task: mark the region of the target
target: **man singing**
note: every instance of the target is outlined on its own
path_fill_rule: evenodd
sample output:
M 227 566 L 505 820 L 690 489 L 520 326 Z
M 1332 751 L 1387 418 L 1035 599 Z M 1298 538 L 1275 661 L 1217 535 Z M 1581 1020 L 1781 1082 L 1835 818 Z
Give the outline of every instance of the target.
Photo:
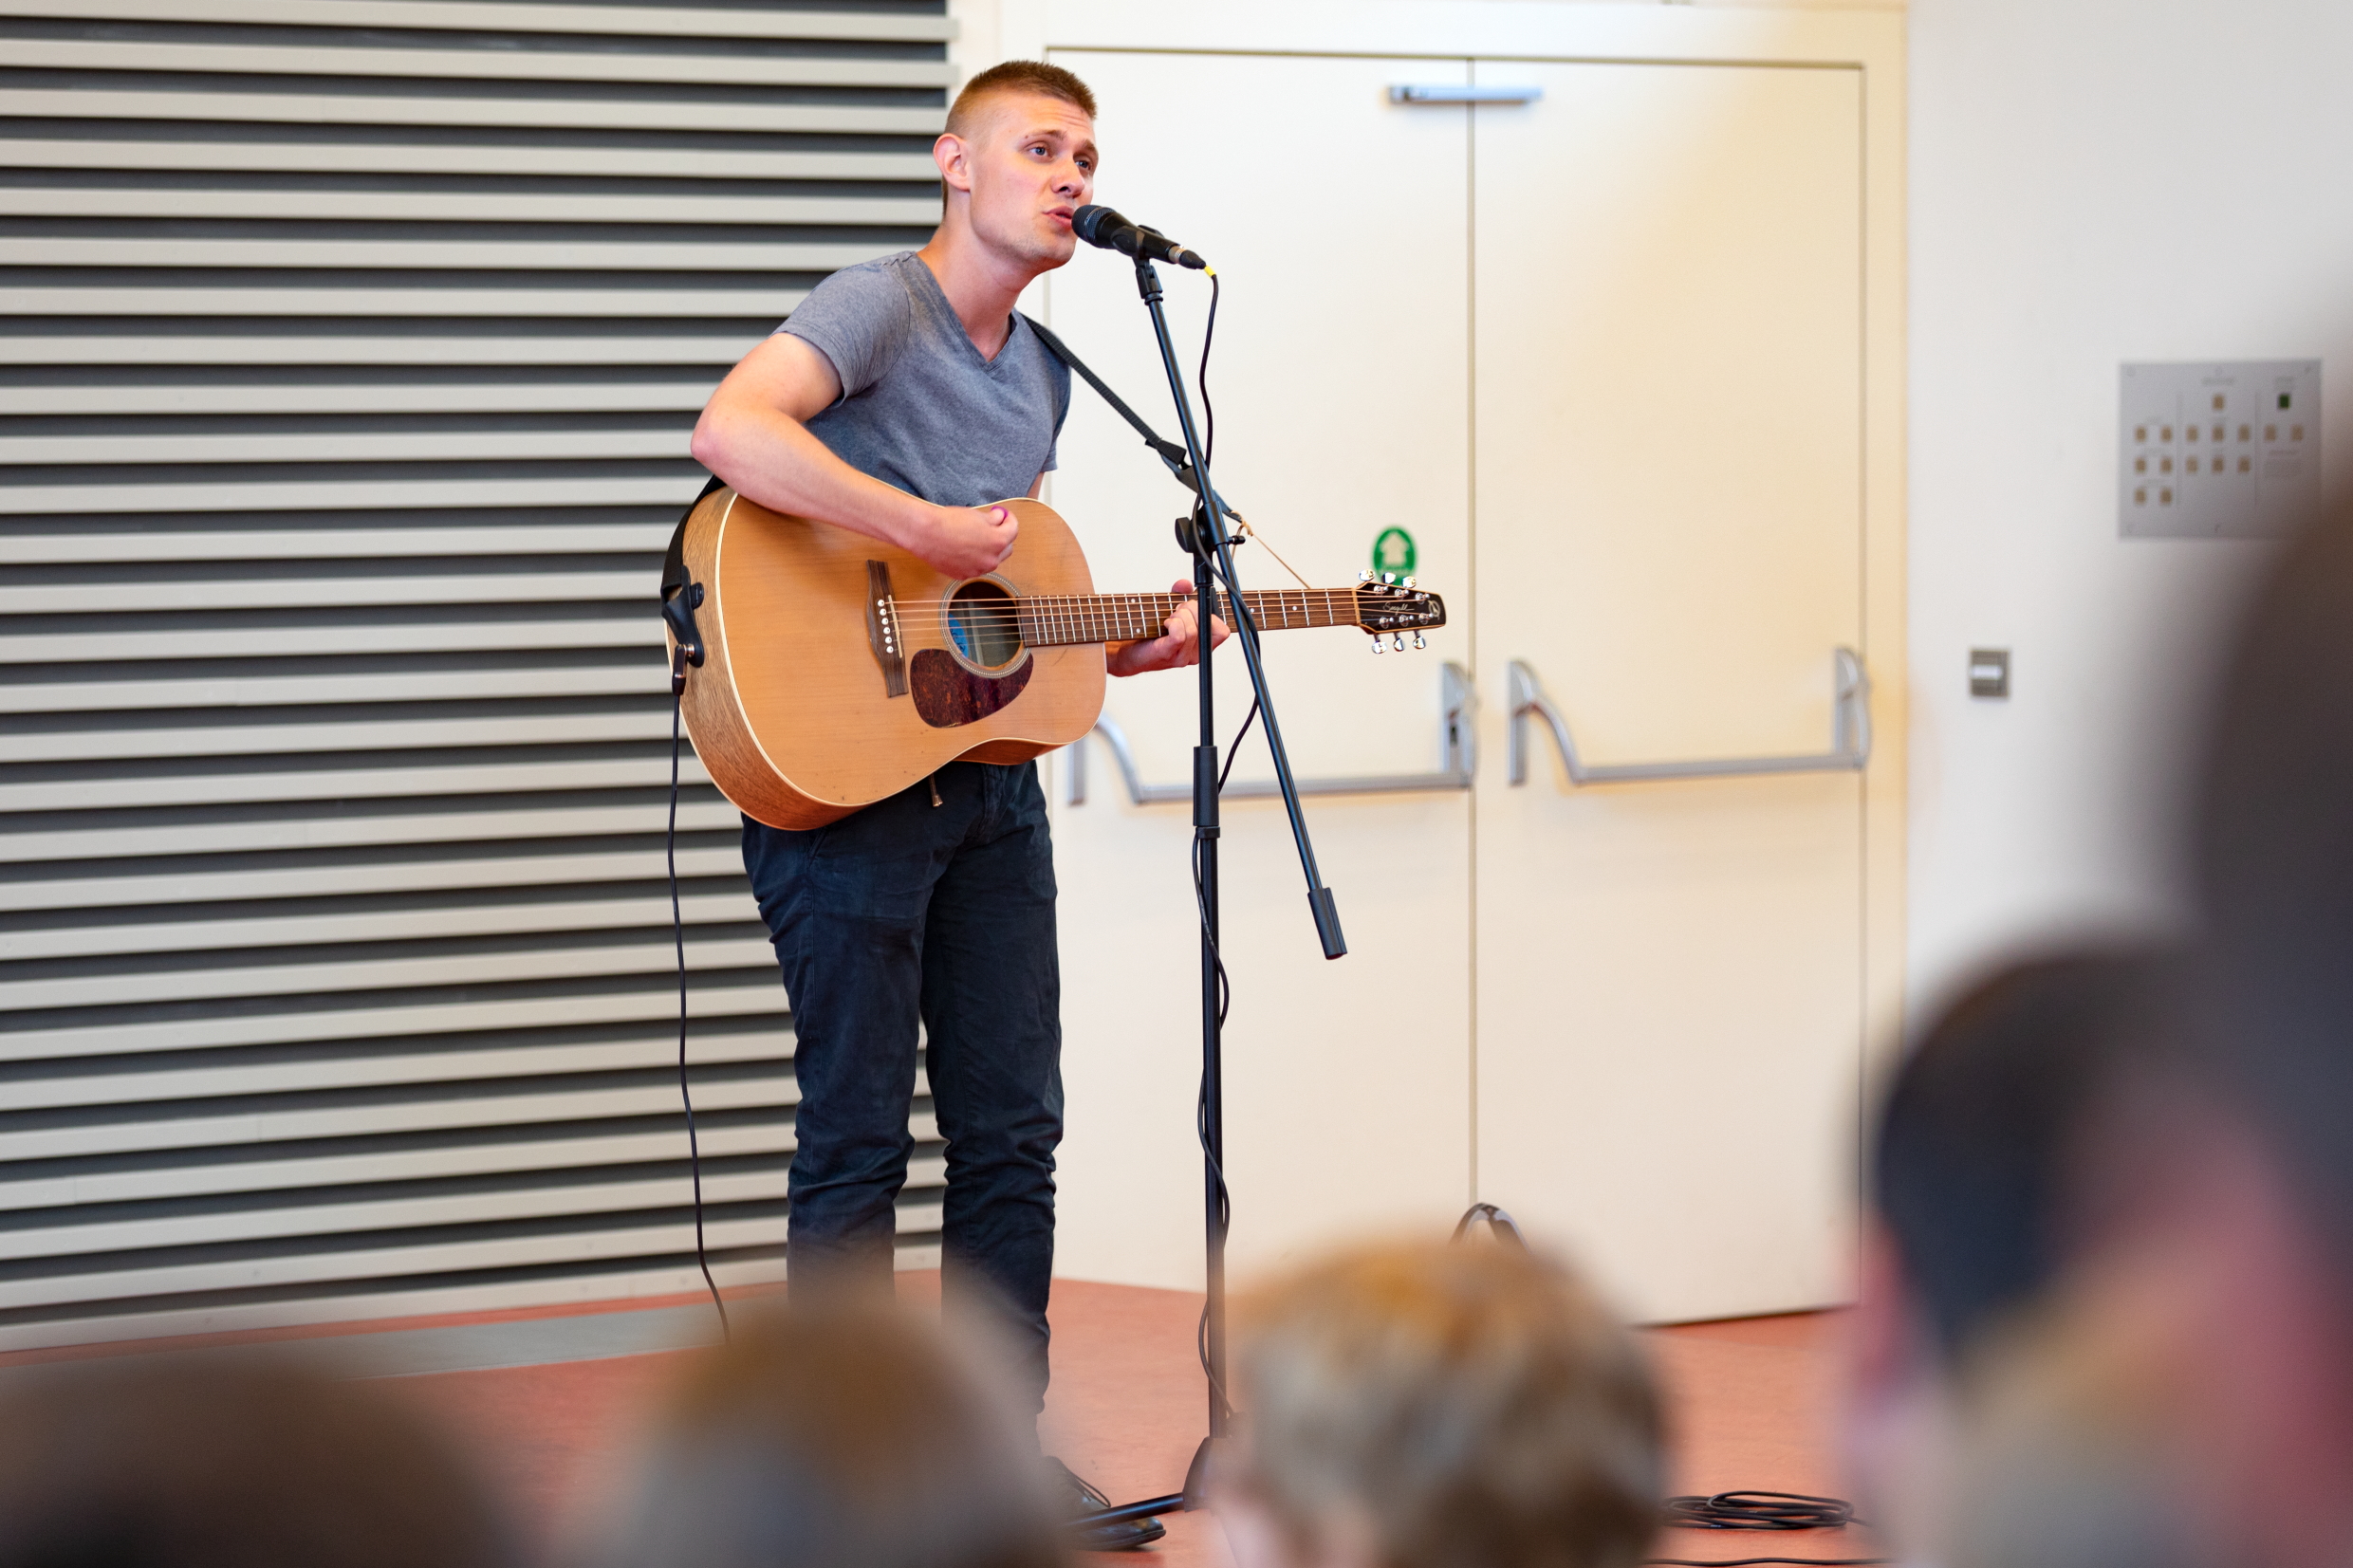
M 891 1288 L 895 1200 L 905 1179 L 919 1022 L 928 1044 L 927 1073 L 948 1160 L 941 1271 L 947 1309 L 1010 1314 L 1034 1411 L 1047 1388 L 1055 1151 L 1063 1129 L 1055 888 L 1046 807 L 1033 763 L 1006 766 L 957 761 L 923 783 L 820 830 L 786 832 L 745 819 L 744 859 L 778 956 L 797 1028 L 798 1142 L 789 1178 L 788 1266 L 794 1288 Z M 1039 492 L 1070 397 L 1068 373 L 1013 310 L 1023 288 L 1074 254 L 1073 213 L 1090 200 L 1097 163 L 1092 93 L 1068 70 L 1018 60 L 980 72 L 959 93 L 933 152 L 945 187 L 944 218 L 926 247 L 849 267 L 824 280 L 781 329 L 745 358 L 716 390 L 695 430 L 693 454 L 739 493 L 768 507 L 829 523 L 906 549 L 954 578 L 992 572 L 1011 551 L 1019 524 L 991 500 Z M 1120 676 L 1194 663 L 1197 625 L 1189 605 L 1167 619 L 1164 636 L 1111 650 L 1108 670 Z M 1084 1543 L 1098 1549 L 1140 1545 L 1163 1533 L 1148 1521 L 1101 1528 Z M 1075 1512 L 1100 1504 L 1100 1496 L 1063 1469 Z

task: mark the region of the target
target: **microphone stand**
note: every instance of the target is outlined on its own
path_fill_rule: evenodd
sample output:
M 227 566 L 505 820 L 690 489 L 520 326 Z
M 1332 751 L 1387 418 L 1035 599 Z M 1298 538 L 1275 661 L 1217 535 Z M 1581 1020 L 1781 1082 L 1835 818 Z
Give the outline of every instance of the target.
M 1193 559 L 1198 634 L 1198 733 L 1193 770 L 1194 844 L 1200 911 L 1202 1084 L 1198 1124 L 1205 1155 L 1206 1297 L 1200 1350 L 1208 1383 L 1208 1433 L 1189 1467 L 1183 1491 L 1102 1510 L 1072 1521 L 1074 1528 L 1138 1520 L 1202 1506 L 1207 1464 L 1214 1446 L 1227 1435 L 1232 1411 L 1226 1396 L 1225 1250 L 1229 1220 L 1223 1175 L 1221 977 L 1218 939 L 1219 747 L 1214 723 L 1212 615 L 1218 579 L 1228 588 L 1233 633 L 1240 643 L 1307 889 L 1311 913 L 1325 959 L 1336 959 L 1347 951 L 1332 893 L 1322 881 L 1261 658 L 1257 630 L 1239 587 L 1224 507 L 1212 483 L 1164 311 L 1161 283 L 1148 256 L 1133 258 L 1139 293 L 1150 315 L 1181 431 L 1196 500 L 1191 518 L 1178 524 L 1180 541 Z

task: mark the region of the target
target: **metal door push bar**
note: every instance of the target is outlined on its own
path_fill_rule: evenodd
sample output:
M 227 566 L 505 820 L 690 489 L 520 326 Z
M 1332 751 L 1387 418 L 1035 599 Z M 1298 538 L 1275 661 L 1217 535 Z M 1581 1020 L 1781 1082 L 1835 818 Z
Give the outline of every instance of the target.
M 1532 668 L 1517 659 L 1508 665 L 1509 743 L 1509 784 L 1524 784 L 1529 770 L 1527 730 L 1531 713 L 1547 724 L 1572 785 L 1830 771 L 1861 771 L 1867 764 L 1871 748 L 1868 677 L 1859 655 L 1843 646 L 1833 651 L 1834 705 L 1831 750 L 1815 754 L 1592 766 L 1581 760 L 1562 714 L 1545 692 Z
M 1472 722 L 1476 698 L 1468 673 L 1460 665 L 1449 660 L 1441 670 L 1442 732 L 1442 768 L 1436 772 L 1296 780 L 1301 796 L 1364 795 L 1468 790 L 1473 784 L 1475 756 Z M 1135 805 L 1191 802 L 1191 783 L 1147 784 L 1141 780 L 1130 743 L 1116 720 L 1100 716 L 1091 732 L 1108 747 L 1129 798 Z M 1067 803 L 1076 807 L 1087 801 L 1087 747 L 1084 737 L 1067 750 Z M 1273 780 L 1230 783 L 1221 792 L 1224 798 L 1274 798 L 1279 792 Z

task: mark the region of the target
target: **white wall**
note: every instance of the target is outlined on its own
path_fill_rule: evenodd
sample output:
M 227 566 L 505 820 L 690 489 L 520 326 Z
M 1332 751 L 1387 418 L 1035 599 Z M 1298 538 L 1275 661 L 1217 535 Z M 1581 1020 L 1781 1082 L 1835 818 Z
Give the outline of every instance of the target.
M 1910 10 L 1910 541 L 1912 712 L 1908 974 L 1914 1018 L 1992 950 L 2070 928 L 2169 919 L 2178 901 L 2176 816 L 2216 628 L 2262 545 L 2120 540 L 2113 495 L 2118 363 L 2126 360 L 2324 357 L 2326 471 L 2344 474 L 2353 395 L 2353 214 L 2342 160 L 2353 141 L 2353 9 L 2337 0 L 1916 0 Z M 1977 644 L 2013 649 L 2013 697 L 2005 704 L 1968 697 L 1965 655 Z

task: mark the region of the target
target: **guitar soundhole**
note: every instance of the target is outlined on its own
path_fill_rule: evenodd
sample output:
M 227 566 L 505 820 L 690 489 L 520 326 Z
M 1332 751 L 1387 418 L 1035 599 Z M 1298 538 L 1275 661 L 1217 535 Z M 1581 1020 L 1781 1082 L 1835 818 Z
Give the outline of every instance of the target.
M 950 598 L 948 608 L 948 633 L 958 653 L 970 663 L 989 672 L 1000 671 L 1019 657 L 1024 647 L 1020 637 L 1017 607 L 1011 595 L 1000 583 L 985 579 L 976 579 L 960 585 Z

